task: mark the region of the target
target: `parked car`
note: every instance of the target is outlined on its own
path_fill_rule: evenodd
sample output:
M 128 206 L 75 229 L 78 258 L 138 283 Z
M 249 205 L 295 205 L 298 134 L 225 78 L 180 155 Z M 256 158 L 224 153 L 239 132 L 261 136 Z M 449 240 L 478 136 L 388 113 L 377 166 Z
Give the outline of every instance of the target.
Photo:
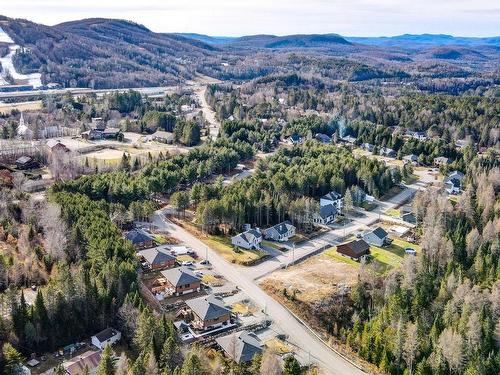
M 180 264 L 183 266 L 187 266 L 185 267 L 193 266 L 193 262 L 191 261 L 185 261 Z
M 415 255 L 416 255 L 416 250 L 412 248 L 406 248 L 405 251 L 406 254 Z
M 207 259 L 204 260 L 199 263 L 202 265 L 209 265 L 211 264 L 209 260 Z

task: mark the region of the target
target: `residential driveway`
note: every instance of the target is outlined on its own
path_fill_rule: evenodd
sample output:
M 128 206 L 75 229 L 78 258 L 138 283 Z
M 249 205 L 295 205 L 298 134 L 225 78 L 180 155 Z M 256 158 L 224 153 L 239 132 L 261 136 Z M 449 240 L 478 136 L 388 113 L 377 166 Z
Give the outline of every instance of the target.
M 336 375 L 353 374 L 360 374 L 364 373 L 341 355 L 331 349 L 304 324 L 300 321 L 278 302 L 263 291 L 255 281 L 253 277 L 249 277 L 247 272 L 242 272 L 245 268 L 228 262 L 198 239 L 184 229 L 164 218 L 160 210 L 154 215 L 153 222 L 160 230 L 168 231 L 170 235 L 177 238 L 200 254 L 208 253 L 208 257 L 214 268 L 228 280 L 236 285 L 252 300 L 258 305 L 262 306 L 267 315 L 289 336 L 289 340 L 299 347 L 310 351 L 312 361 L 318 364 L 328 374 Z

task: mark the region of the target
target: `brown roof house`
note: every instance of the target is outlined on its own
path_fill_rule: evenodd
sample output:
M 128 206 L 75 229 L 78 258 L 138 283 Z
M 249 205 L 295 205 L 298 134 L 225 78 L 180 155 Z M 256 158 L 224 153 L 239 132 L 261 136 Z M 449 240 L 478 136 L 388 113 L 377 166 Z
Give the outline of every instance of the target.
M 175 295 L 177 296 L 200 291 L 201 289 L 201 279 L 192 272 L 189 268 L 185 267 L 180 267 L 162 271 L 161 274 L 166 282 L 163 288 L 163 292 L 168 295 Z M 155 292 L 159 292 L 158 290 Z
M 370 247 L 368 243 L 363 240 L 357 240 L 346 243 L 337 246 L 337 252 L 342 255 L 358 261 L 368 254 L 369 254 L 369 249 Z
M 176 260 L 175 256 L 171 255 L 169 250 L 161 247 L 154 247 L 156 248 L 145 249 L 137 252 L 138 257 L 142 260 L 144 266 L 148 269 L 153 271 L 165 269 L 174 267 Z
M 94 351 L 90 350 L 67 361 L 63 362 L 63 366 L 67 374 L 72 375 L 78 375 L 83 374 L 87 371 L 92 374 L 93 372 L 95 374 L 101 360 L 101 353 L 98 351 Z
M 186 301 L 186 304 L 193 317 L 190 324 L 194 329 L 206 331 L 222 327 L 230 324 L 231 314 L 230 308 L 226 307 L 222 299 L 213 295 L 207 295 L 199 298 L 191 299 Z

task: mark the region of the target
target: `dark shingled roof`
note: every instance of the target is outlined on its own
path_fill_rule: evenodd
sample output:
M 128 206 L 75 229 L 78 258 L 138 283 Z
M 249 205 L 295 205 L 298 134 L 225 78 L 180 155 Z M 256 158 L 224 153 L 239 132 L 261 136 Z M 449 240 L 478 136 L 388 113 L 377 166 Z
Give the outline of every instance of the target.
M 201 319 L 205 321 L 208 320 L 213 320 L 231 312 L 231 310 L 225 306 L 223 300 L 213 295 L 209 295 L 198 298 L 187 300 L 186 303 L 189 308 Z
M 137 229 L 133 229 L 126 234 L 125 238 L 130 241 L 134 244 L 140 243 L 152 240 L 152 237 L 148 234 L 141 230 Z
M 320 214 L 321 218 L 325 219 L 328 217 L 337 213 L 337 208 L 332 204 L 327 204 L 329 205 L 322 206 L 320 209 Z
M 277 233 L 282 235 L 287 233 L 292 226 L 293 228 L 293 226 L 289 221 L 285 221 L 285 222 L 280 223 L 273 226 L 265 230 L 268 231 L 275 230 Z
M 262 352 L 262 346 L 261 342 L 253 332 L 242 331 L 233 334 L 217 338 L 216 341 L 221 348 L 237 363 L 246 363 L 251 361 L 256 354 Z
M 174 268 L 169 270 L 161 271 L 161 273 L 169 282 L 171 284 L 175 287 L 181 286 L 197 282 L 200 282 L 200 278 L 195 275 L 189 268 L 185 267 Z
M 118 334 L 118 331 L 112 328 L 106 328 L 106 329 L 96 334 L 95 337 L 101 342 L 103 342 L 113 337 Z
M 160 248 L 150 248 L 152 249 L 147 249 L 139 251 L 138 254 L 144 258 L 150 265 L 161 264 L 170 261 L 175 260 L 175 257 L 168 253 L 164 250 Z
M 388 234 L 385 230 L 380 227 L 377 227 L 376 229 L 371 232 L 376 236 L 381 239 L 383 239 L 388 236 Z

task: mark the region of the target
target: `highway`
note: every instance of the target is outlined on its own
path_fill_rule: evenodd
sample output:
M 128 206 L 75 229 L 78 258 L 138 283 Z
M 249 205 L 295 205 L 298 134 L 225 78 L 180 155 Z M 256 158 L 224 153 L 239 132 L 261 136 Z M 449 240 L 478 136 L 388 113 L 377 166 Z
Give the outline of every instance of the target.
M 246 272 L 242 272 L 242 267 L 228 262 L 214 251 L 186 230 L 165 218 L 161 210 L 155 213 L 153 220 L 154 225 L 178 239 L 193 249 L 199 254 L 207 253 L 209 259 L 215 270 L 221 273 L 227 280 L 236 285 L 253 301 L 264 308 L 267 314 L 288 336 L 290 341 L 299 347 L 311 353 L 311 359 L 321 367 L 327 374 L 336 375 L 342 375 L 351 374 L 356 375 L 365 373 L 339 354 L 330 348 L 314 333 L 279 303 L 262 290 L 252 277 Z

